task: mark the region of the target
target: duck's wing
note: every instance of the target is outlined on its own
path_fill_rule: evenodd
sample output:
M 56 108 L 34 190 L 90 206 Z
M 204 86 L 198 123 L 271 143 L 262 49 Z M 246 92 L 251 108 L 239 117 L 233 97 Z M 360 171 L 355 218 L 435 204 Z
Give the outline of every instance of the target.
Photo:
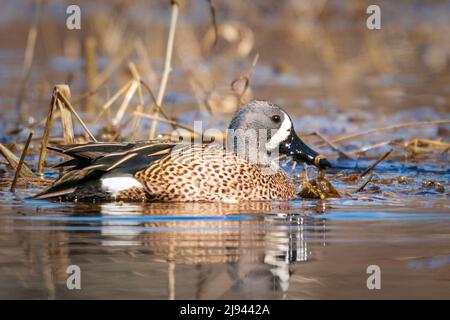
M 67 170 L 51 187 L 35 196 L 38 199 L 43 199 L 61 196 L 71 193 L 79 186 L 84 183 L 96 181 L 105 173 L 118 174 L 132 174 L 147 167 L 152 163 L 168 155 L 176 143 L 157 141 L 141 141 L 134 143 L 92 143 L 76 145 L 60 146 L 55 146 L 49 147 L 49 149 L 72 157 L 72 159 L 60 163 L 56 167 L 63 167 Z

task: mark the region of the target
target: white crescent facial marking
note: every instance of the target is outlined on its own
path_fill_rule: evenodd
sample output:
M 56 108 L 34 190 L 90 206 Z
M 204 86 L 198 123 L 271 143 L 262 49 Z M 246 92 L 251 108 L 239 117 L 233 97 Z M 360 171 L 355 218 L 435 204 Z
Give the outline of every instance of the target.
M 139 188 L 143 187 L 141 183 L 134 178 L 132 177 L 123 176 L 121 177 L 106 177 L 101 179 L 102 187 L 103 190 L 109 192 L 112 196 L 116 196 L 119 192 L 129 189 L 133 187 L 137 187 Z
M 288 115 L 284 112 L 283 111 L 284 119 L 280 127 L 277 131 L 266 144 L 266 150 L 270 151 L 273 150 L 278 147 L 280 143 L 287 139 L 291 133 L 292 124 L 290 120 Z

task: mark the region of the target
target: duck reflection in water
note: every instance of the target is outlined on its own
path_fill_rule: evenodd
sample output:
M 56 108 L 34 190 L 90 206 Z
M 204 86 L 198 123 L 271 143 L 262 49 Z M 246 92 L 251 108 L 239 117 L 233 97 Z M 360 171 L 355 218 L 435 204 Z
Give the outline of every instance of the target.
M 308 214 L 324 211 L 324 203 L 306 209 L 285 203 L 259 202 L 238 203 L 240 204 L 182 203 L 178 204 L 154 203 L 150 205 L 122 204 L 109 203 L 100 205 L 99 209 L 103 217 L 101 230 L 102 246 L 127 246 L 136 250 L 135 254 L 144 253 L 153 261 L 167 263 L 168 288 L 169 298 L 176 298 L 177 268 L 183 269 L 187 266 L 195 266 L 197 277 L 196 289 L 192 294 L 195 299 L 232 297 L 237 293 L 240 297 L 253 298 L 268 298 L 267 293 L 287 295 L 291 273 L 290 263 L 304 263 L 315 257 L 308 240 L 320 238 L 319 245 L 325 245 L 324 220 L 312 219 Z

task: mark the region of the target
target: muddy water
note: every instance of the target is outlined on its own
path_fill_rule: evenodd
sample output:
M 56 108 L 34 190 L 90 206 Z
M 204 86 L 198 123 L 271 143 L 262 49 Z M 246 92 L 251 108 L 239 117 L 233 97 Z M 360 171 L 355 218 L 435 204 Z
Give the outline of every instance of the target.
M 336 154 L 313 137 L 305 135 L 304 139 L 316 149 L 333 159 L 335 166 L 327 175 L 344 197 L 338 199 L 230 204 L 136 204 L 118 203 L 102 204 L 56 203 L 29 200 L 40 188 L 18 186 L 16 194 L 9 192 L 9 184 L 0 184 L 0 298 L 47 298 L 239 299 L 388 298 L 450 298 L 450 174 L 448 150 L 439 149 L 412 159 L 404 149 L 389 145 L 368 152 L 354 161 L 336 161 Z M 301 135 L 317 130 L 331 138 L 372 128 L 414 121 L 450 119 L 448 66 L 443 53 L 448 54 L 449 5 L 440 1 L 410 7 L 405 3 L 384 2 L 383 31 L 372 33 L 365 31 L 364 9 L 352 15 L 344 4 L 324 9 L 321 20 L 296 7 L 295 1 L 253 11 L 250 4 L 235 8 L 225 2 L 214 1 L 217 5 L 219 23 L 236 21 L 252 30 L 255 41 L 252 53 L 244 57 L 235 51 L 239 43 L 230 44 L 222 39 L 213 53 L 195 56 L 190 35 L 198 36 L 198 47 L 209 25 L 208 10 L 198 4 L 184 8 L 175 46 L 174 64 L 164 105 L 168 114 L 187 124 L 198 118 L 204 119 L 204 129 L 226 127 L 234 107 L 226 109 L 230 93 L 230 82 L 250 67 L 255 51 L 260 54 L 251 83 L 253 97 L 271 100 L 285 107 Z M 53 84 L 71 82 L 72 95 L 77 98 L 87 91 L 83 63 L 82 42 L 87 34 L 104 34 L 95 28 L 96 14 L 87 19 L 91 24 L 76 34 L 63 29 L 65 6 L 54 2 L 44 13 L 28 88 L 28 95 L 22 110 L 22 124 L 46 117 Z M 18 136 L 9 134 L 17 122 L 16 98 L 19 87 L 24 50 L 32 9 L 28 1 L 8 1 L 0 17 L 0 135 L 2 143 L 21 142 L 27 137 L 27 129 Z M 141 36 L 158 79 L 162 71 L 168 15 L 166 0 L 157 6 L 137 4 L 130 7 L 127 33 Z M 347 152 L 388 140 L 409 141 L 414 138 L 449 139 L 450 126 L 423 126 L 372 134 L 338 144 Z M 373 182 L 362 193 L 354 193 L 358 186 L 344 181 L 343 177 L 364 169 L 388 148 L 394 148 L 393 154 L 377 168 Z M 218 95 L 214 117 L 199 111 L 196 96 L 186 80 L 194 70 L 206 89 Z M 97 95 L 101 104 L 130 78 L 123 65 L 108 81 L 108 86 Z M 81 290 L 67 290 L 67 267 L 78 265 L 81 271 Z M 381 272 L 381 290 L 367 289 L 367 267 L 377 265 Z M 98 42 L 98 68 L 105 69 L 117 53 Z M 97 137 L 101 128 L 89 122 L 92 115 L 83 113 L 83 102 L 75 106 Z M 139 55 L 131 55 L 128 60 L 135 62 L 147 80 L 146 63 Z M 110 15 L 109 1 L 95 10 L 103 20 Z M 0 166 L 0 178 L 12 177 L 15 173 L 2 162 Z M 33 168 L 37 168 L 35 152 L 25 160 Z M 147 136 L 149 123 L 143 121 L 140 139 Z M 120 44 L 126 47 L 131 37 L 122 34 Z M 35 137 L 42 135 L 42 126 L 35 127 Z M 83 12 L 90 12 L 85 2 L 81 1 Z M 61 159 L 49 157 L 49 165 Z M 140 102 L 133 98 L 131 105 L 135 107 Z M 58 125 L 52 134 L 61 135 Z M 161 133 L 170 128 L 161 124 Z M 57 176 L 47 171 L 48 179 Z M 190 64 L 201 67 L 191 71 Z

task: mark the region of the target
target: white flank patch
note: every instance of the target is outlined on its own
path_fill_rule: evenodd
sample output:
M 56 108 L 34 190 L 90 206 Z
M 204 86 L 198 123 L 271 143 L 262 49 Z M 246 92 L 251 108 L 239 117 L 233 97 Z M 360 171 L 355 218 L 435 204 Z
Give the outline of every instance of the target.
M 292 123 L 291 122 L 288 115 L 287 114 L 283 112 L 284 116 L 284 119 L 279 129 L 278 130 L 271 138 L 266 144 L 266 150 L 270 151 L 273 150 L 279 146 L 279 144 L 288 138 L 291 132 Z
M 106 177 L 101 179 L 102 187 L 105 191 L 109 192 L 113 195 L 111 196 L 115 196 L 120 192 L 129 189 L 133 187 L 138 187 L 138 188 L 142 187 L 142 184 L 138 181 L 132 177 L 123 176 L 121 177 Z

